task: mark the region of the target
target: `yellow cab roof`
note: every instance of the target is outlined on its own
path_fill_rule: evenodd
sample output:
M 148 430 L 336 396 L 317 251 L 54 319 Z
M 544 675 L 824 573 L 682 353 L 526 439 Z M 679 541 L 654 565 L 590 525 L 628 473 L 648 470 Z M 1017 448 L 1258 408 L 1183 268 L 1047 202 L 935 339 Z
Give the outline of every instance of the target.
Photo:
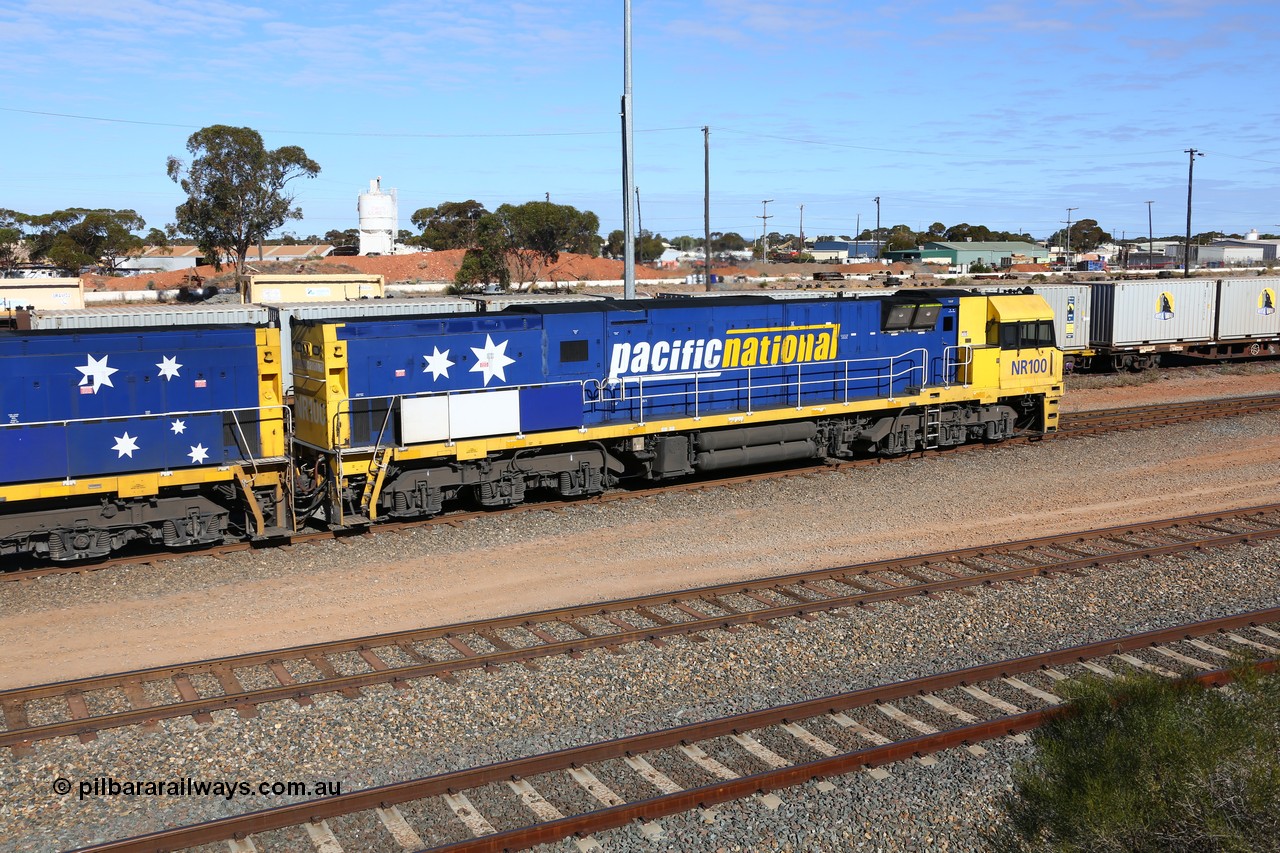
M 1018 295 L 993 295 L 988 297 L 988 319 L 998 322 L 1007 322 L 1052 319 L 1053 315 L 1052 310 L 1043 297 L 1037 294 L 1020 294 Z

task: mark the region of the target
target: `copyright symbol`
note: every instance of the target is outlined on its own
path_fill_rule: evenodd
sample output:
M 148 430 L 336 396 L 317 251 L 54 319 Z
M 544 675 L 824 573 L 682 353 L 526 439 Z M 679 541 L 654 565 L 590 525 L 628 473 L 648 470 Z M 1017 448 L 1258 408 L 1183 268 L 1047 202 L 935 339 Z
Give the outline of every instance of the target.
M 55 793 L 61 795 L 65 795 L 71 792 L 72 784 L 70 780 L 64 777 L 60 777 L 55 779 L 52 786 Z

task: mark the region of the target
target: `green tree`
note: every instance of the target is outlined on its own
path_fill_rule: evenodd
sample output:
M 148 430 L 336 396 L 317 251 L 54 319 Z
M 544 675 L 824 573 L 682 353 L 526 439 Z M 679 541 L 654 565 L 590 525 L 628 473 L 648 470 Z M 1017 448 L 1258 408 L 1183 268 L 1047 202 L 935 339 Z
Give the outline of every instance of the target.
M 727 252 L 742 251 L 746 249 L 748 245 L 747 241 L 739 234 L 735 232 L 726 232 L 722 233 L 712 232 L 711 236 L 712 240 L 712 251 L 720 253 Z
M 622 255 L 625 236 L 623 229 L 614 229 L 605 240 L 602 249 L 602 253 L 613 258 L 618 258 Z
M 134 210 L 124 210 L 73 208 L 26 218 L 29 225 L 34 231 L 29 238 L 30 258 L 47 260 L 74 276 L 89 267 L 100 267 L 113 274 L 123 259 L 140 254 L 145 246 L 143 238 L 133 233 L 145 227 L 145 222 Z
M 23 244 L 29 218 L 26 214 L 6 209 L 0 209 L 0 274 L 7 274 L 13 271 L 26 255 Z
M 1072 253 L 1085 253 L 1094 251 L 1100 244 L 1112 241 L 1112 236 L 1099 227 L 1095 219 L 1083 219 L 1071 224 L 1069 244 Z M 1053 233 L 1048 240 L 1049 245 L 1067 247 L 1067 229 L 1063 228 Z
M 189 166 L 176 157 L 168 157 L 167 174 L 188 194 L 188 200 L 176 208 L 177 229 L 193 238 L 203 253 L 220 269 L 223 255 L 232 257 L 238 279 L 242 278 L 248 248 L 288 221 L 303 216 L 287 186 L 298 177 L 314 178 L 321 170 L 319 165 L 308 157 L 300 146 L 285 146 L 271 151 L 265 148 L 261 135 L 251 128 L 213 125 L 191 134 L 185 146 L 193 158 Z
M 423 232 L 412 238 L 415 244 L 434 250 L 469 249 L 476 245 L 478 223 L 483 217 L 489 215 L 489 211 L 481 204 L 473 199 L 461 202 L 444 202 L 435 207 L 421 208 L 412 215 L 411 222 Z
M 1189 681 L 1168 681 L 1144 674 L 1109 683 L 1093 678 L 1061 685 L 1074 704 L 1072 710 L 1034 733 L 1036 757 L 1014 768 L 1014 790 L 1001 802 L 1008 821 L 993 833 L 993 848 L 1002 851 L 1153 853 L 1275 850 L 1280 833 L 1280 679 L 1244 668 L 1231 694 Z
M 538 266 L 545 264 L 556 264 L 562 251 L 598 256 L 600 245 L 598 216 L 589 211 L 580 211 L 571 206 L 542 201 L 531 201 L 518 206 L 506 204 L 499 207 L 495 212 L 502 222 L 507 235 L 509 259 L 514 265 L 517 277 L 522 282 L 536 283 Z
M 332 229 L 326 232 L 323 239 L 324 242 L 334 246 L 356 246 L 359 242 L 359 233 L 358 229 L 353 228 L 342 230 Z
M 507 265 L 507 251 L 506 232 L 502 221 L 494 214 L 485 214 L 476 223 L 473 236 L 474 245 L 468 247 L 454 281 L 456 292 L 464 292 L 478 285 L 497 284 L 505 291 L 510 285 L 510 272 Z
M 918 245 L 918 239 L 916 233 L 906 225 L 900 223 L 887 231 L 882 231 L 885 242 L 882 250 L 897 250 L 913 248 Z

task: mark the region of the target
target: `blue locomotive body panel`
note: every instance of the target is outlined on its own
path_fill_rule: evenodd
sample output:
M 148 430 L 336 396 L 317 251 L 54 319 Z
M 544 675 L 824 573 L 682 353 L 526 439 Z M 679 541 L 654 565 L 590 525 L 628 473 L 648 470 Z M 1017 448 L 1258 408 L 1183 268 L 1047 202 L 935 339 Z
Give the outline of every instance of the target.
M 229 327 L 63 333 L 0 333 L 0 483 L 14 483 L 167 470 L 240 461 L 256 451 L 257 431 L 247 427 L 259 419 L 258 353 L 255 327 Z
M 923 294 L 904 297 L 783 301 L 753 297 L 693 301 L 585 303 L 489 314 L 344 323 L 335 332 L 346 343 L 353 446 L 428 435 L 435 439 L 578 428 L 901 396 L 918 387 L 953 381 L 959 298 Z M 479 412 L 462 428 L 406 429 L 391 416 L 406 398 L 449 397 L 452 407 L 414 408 L 414 412 L 463 420 L 459 412 Z M 488 429 L 476 423 L 490 417 L 473 395 L 498 391 L 505 393 Z

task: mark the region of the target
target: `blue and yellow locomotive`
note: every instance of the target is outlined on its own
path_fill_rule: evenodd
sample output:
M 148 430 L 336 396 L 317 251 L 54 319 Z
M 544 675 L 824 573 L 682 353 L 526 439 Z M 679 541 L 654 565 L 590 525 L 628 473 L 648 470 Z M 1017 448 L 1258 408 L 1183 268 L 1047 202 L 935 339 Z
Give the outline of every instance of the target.
M 751 295 L 681 300 L 602 300 L 509 306 L 506 310 L 294 322 L 291 335 L 292 375 L 282 376 L 280 329 L 261 324 L 0 332 L 0 553 L 62 561 L 101 558 L 135 541 L 171 548 L 280 536 L 309 524 L 356 528 L 382 519 L 425 517 L 462 504 L 496 507 L 518 504 L 533 492 L 569 497 L 597 494 L 616 484 L 659 482 L 703 472 L 799 460 L 897 454 L 1056 430 L 1063 366 L 1047 302 L 1035 294 L 987 295 L 938 290 L 809 299 Z
M 939 290 L 815 299 L 732 296 L 694 300 L 635 300 L 510 307 L 505 312 L 372 321 L 312 322 L 294 329 L 295 448 L 300 516 L 341 526 L 435 514 L 459 499 L 490 507 L 517 504 L 533 490 L 566 497 L 596 494 L 612 484 L 668 480 L 705 471 L 794 460 L 886 455 L 1056 430 L 1063 366 L 1047 304 L 1039 295 L 985 295 Z

